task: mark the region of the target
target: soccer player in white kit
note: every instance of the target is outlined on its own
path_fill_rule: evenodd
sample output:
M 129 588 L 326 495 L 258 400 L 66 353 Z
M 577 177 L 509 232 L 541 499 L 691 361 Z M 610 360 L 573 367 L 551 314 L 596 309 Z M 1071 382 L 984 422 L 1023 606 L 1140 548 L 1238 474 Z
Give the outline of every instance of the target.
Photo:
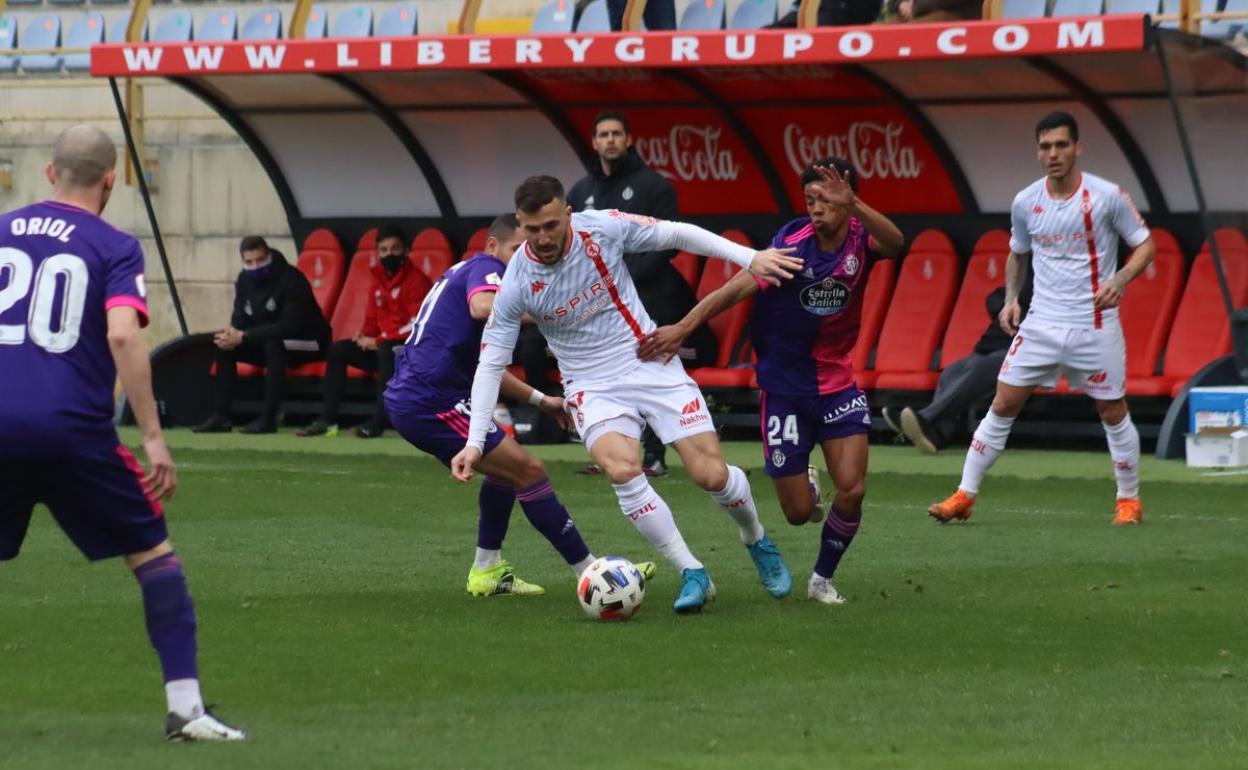
M 1006 271 L 1006 297 L 999 323 L 1014 339 L 1001 368 L 994 402 L 973 436 L 959 487 L 950 497 L 929 507 L 929 514 L 942 523 L 970 519 L 982 479 L 1004 449 L 1012 424 L 1036 387 L 1053 387 L 1063 371 L 1073 388 L 1081 389 L 1093 398 L 1106 433 L 1117 486 L 1114 525 L 1139 524 L 1143 513 L 1139 498 L 1139 435 L 1131 420 L 1125 398 L 1126 350 L 1117 310 L 1127 285 L 1153 261 L 1155 249 L 1149 230 L 1125 192 L 1112 182 L 1080 171 L 1077 161 L 1082 151 L 1076 120 L 1065 112 L 1054 112 L 1041 119 L 1036 128 L 1037 156 L 1047 175 L 1020 192 L 1013 201 L 1010 249 Z M 1018 299 L 1029 261 L 1035 271 L 1033 299 L 1026 320 L 1019 325 L 1021 310 Z M 1117 245 L 1120 237 L 1132 251 L 1124 267 L 1117 269 Z
M 703 396 L 677 358 L 668 363 L 639 361 L 636 346 L 655 326 L 640 302 L 622 254 L 675 249 L 731 261 L 775 285 L 803 268 L 800 260 L 788 256 L 792 249 L 753 251 L 692 225 L 627 214 L 613 210 L 572 213 L 560 182 L 549 175 L 526 179 L 515 192 L 517 215 L 526 240 L 508 265 L 482 339 L 481 355 L 471 391 L 471 419 L 466 447 L 451 461 L 454 477 L 466 482 L 480 458 L 503 371 L 511 358 L 523 314 L 533 317 L 558 361 L 563 378 L 565 404 L 591 456 L 611 482 L 625 516 L 682 573 L 682 586 L 673 607 L 677 613 L 699 612 L 716 591 L 703 564 L 691 552 L 676 526 L 671 509 L 651 486 L 639 463 L 639 438 L 647 422 L 663 442 L 675 446 L 692 480 L 722 506 L 736 525 L 768 593 L 781 599 L 791 591 L 791 576 L 783 558 L 762 527 L 745 472 L 726 464 Z

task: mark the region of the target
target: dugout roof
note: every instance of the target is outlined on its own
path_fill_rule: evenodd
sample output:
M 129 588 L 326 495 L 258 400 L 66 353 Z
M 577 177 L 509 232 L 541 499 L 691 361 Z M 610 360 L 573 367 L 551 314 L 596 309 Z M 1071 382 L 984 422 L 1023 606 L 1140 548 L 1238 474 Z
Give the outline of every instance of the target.
M 1031 133 L 1035 120 L 1049 109 L 1064 108 L 1079 117 L 1088 157 L 1084 168 L 1120 182 L 1142 209 L 1160 215 L 1197 211 L 1197 199 L 1179 139 L 1179 122 L 1186 124 L 1209 211 L 1241 213 L 1248 209 L 1248 68 L 1242 55 L 1223 44 L 1150 27 L 1143 15 L 816 29 L 507 36 L 463 36 L 95 46 L 91 55 L 94 76 L 165 76 L 203 99 L 237 130 L 269 173 L 297 236 L 318 220 L 358 216 L 453 220 L 510 210 L 513 185 L 529 173 L 551 173 L 570 183 L 583 175 L 592 117 L 608 108 L 628 115 L 641 156 L 677 184 L 683 215 L 787 215 L 803 207 L 793 174 L 808 161 L 827 154 L 847 156 L 859 170 L 865 197 L 888 212 L 902 214 L 989 214 L 1007 212 L 1014 193 L 1038 176 Z

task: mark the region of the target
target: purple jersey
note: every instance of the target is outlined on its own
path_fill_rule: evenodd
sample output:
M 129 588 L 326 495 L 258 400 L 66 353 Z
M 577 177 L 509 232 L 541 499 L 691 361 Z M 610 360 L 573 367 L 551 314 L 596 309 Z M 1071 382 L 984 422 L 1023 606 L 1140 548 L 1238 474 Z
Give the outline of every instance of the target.
M 501 260 L 479 252 L 468 260 L 454 265 L 433 285 L 417 313 L 411 334 L 397 355 L 395 372 L 385 392 L 387 411 L 398 413 L 445 409 L 449 404 L 468 398 L 480 353 L 481 339 L 485 322 L 473 319 L 469 310 L 469 299 L 480 291 L 498 292 L 506 267 Z
M 841 248 L 832 253 L 821 251 L 809 217 L 792 221 L 781 228 L 771 244 L 773 248 L 795 248 L 794 256 L 804 261 L 804 269 L 777 288 L 760 282 L 760 292 L 754 302 L 751 319 L 751 337 L 757 356 L 756 372 L 760 388 L 771 393 L 791 395 L 827 395 L 854 386 L 850 356 L 858 336 L 871 255 L 868 250 L 869 236 L 858 219 L 851 217 L 847 237 Z
M 94 214 L 73 206 L 47 201 L 0 215 L 0 456 L 57 456 L 98 445 L 99 441 L 117 443 L 113 426 L 115 366 L 107 339 L 107 310 L 117 306 L 134 307 L 145 325 L 147 320 L 142 250 L 137 239 L 112 227 Z

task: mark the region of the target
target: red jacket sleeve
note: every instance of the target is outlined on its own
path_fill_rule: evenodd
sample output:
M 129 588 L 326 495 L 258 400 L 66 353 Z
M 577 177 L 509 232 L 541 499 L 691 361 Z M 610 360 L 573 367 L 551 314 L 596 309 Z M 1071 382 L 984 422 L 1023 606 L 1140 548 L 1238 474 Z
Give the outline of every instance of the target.
M 376 298 L 380 286 L 375 276 L 368 290 L 364 320 L 359 333 L 369 337 L 380 337 L 381 331 L 378 316 L 378 308 Z

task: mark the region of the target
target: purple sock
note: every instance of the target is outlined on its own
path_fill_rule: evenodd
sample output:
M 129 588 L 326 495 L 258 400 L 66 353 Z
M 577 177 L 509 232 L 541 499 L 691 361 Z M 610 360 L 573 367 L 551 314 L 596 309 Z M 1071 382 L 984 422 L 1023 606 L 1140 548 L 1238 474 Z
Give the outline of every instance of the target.
M 854 519 L 850 520 L 833 505 L 830 509 L 821 532 L 820 548 L 814 569 L 815 573 L 824 578 L 831 578 L 859 528 L 862 515 L 859 511 Z
M 512 508 L 516 497 L 514 487 L 494 478 L 486 477 L 482 484 L 479 495 L 479 518 L 477 547 L 488 550 L 501 550 L 509 525 Z
M 532 526 L 540 532 L 560 554 L 568 564 L 573 565 L 585 559 L 589 554 L 589 550 L 568 513 L 556 496 L 549 478 L 517 492 L 516 497 L 520 502 L 522 509 Z
M 133 570 L 142 592 L 147 626 L 150 640 L 159 657 L 166 682 L 185 679 L 198 679 L 197 666 L 196 618 L 193 604 L 187 588 L 181 565 L 175 554 L 171 552 L 146 563 Z

